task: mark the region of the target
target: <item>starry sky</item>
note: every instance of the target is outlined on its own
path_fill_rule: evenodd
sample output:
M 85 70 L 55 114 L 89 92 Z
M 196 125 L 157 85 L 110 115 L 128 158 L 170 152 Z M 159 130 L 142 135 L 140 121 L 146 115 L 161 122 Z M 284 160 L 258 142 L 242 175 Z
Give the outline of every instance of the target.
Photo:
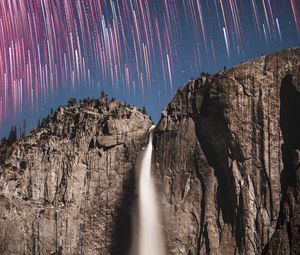
M 230 67 L 240 63 L 281 49 L 300 45 L 300 0 L 295 0 L 0 0 L 0 137 L 8 134 L 11 125 L 21 126 L 25 118 L 29 129 L 36 125 L 38 118 L 45 116 L 50 112 L 50 108 L 65 104 L 70 97 L 75 97 L 79 100 L 86 97 L 98 98 L 102 90 L 121 101 L 140 106 L 145 106 L 154 121 L 158 121 L 163 108 L 174 95 L 177 89 L 193 77 L 197 78 L 202 71 L 214 73 L 226 66 Z

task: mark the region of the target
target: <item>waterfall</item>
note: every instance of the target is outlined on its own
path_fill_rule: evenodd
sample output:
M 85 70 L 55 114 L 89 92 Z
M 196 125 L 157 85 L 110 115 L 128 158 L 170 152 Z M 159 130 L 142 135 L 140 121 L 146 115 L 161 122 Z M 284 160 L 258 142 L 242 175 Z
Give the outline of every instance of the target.
M 138 213 L 139 217 L 138 226 L 138 233 L 137 237 L 136 254 L 139 255 L 166 255 L 163 237 L 160 224 L 160 215 L 157 201 L 155 192 L 155 188 L 153 180 L 151 176 L 151 166 L 153 131 L 156 126 L 152 126 L 149 131 L 150 132 L 148 145 L 143 155 L 141 166 L 138 186 L 139 188 Z

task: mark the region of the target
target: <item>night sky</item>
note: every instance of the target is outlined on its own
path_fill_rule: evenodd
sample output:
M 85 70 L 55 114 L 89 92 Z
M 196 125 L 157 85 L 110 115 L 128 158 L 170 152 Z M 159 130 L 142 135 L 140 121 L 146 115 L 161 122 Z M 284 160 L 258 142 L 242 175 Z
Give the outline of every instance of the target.
M 202 71 L 214 73 L 226 66 L 230 67 L 240 63 L 281 49 L 300 45 L 300 0 L 140 0 L 0 0 L 0 137 L 7 134 L 12 124 L 21 125 L 26 118 L 28 129 L 37 123 L 38 118 L 48 114 L 51 107 L 55 108 L 61 104 L 65 104 L 70 97 L 82 98 L 89 97 L 98 98 L 102 90 L 121 101 L 140 106 L 145 106 L 154 121 L 158 121 L 162 110 L 173 96 L 177 89 L 193 77 L 198 77 Z

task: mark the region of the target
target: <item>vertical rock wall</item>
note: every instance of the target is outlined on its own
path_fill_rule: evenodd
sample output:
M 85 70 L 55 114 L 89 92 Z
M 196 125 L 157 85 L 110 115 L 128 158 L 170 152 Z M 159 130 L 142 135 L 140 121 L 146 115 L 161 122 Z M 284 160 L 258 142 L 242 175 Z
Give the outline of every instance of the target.
M 165 215 L 166 235 L 170 254 L 259 254 L 263 252 L 269 252 L 267 246 L 275 232 L 279 239 L 287 230 L 275 230 L 280 225 L 297 232 L 299 214 L 296 199 L 293 195 L 293 202 L 286 202 L 286 192 L 291 193 L 289 186 L 292 182 L 290 177 L 283 177 L 286 173 L 293 176 L 298 163 L 286 163 L 285 157 L 291 157 L 292 153 L 299 156 L 299 131 L 300 109 L 299 105 L 300 49 L 290 49 L 246 63 L 213 76 L 203 74 L 199 79 L 192 81 L 178 91 L 174 98 L 164 111 L 154 139 L 156 177 L 162 196 L 162 206 Z M 299 234 L 287 234 L 283 244 L 275 240 L 271 247 L 288 246 L 282 254 L 297 254 L 293 250 L 293 241 L 299 246 Z M 279 221 L 290 221 L 289 226 Z M 298 183 L 293 191 L 299 190 Z

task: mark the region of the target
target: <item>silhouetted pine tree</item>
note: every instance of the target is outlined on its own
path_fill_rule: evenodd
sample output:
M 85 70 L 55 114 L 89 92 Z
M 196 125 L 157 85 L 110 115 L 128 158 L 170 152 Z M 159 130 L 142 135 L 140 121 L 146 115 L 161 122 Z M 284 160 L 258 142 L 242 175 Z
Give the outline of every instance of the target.
M 144 107 L 143 105 L 142 110 L 141 112 L 146 115 L 147 115 L 147 112 L 145 106 Z
M 17 142 L 17 128 L 16 126 L 12 126 L 7 140 L 9 145 L 10 144 L 11 144 L 15 142 L 16 140 Z
M 76 98 L 72 97 L 74 98 L 70 98 L 67 105 L 68 107 L 72 107 L 76 105 L 77 103 L 77 102 Z

